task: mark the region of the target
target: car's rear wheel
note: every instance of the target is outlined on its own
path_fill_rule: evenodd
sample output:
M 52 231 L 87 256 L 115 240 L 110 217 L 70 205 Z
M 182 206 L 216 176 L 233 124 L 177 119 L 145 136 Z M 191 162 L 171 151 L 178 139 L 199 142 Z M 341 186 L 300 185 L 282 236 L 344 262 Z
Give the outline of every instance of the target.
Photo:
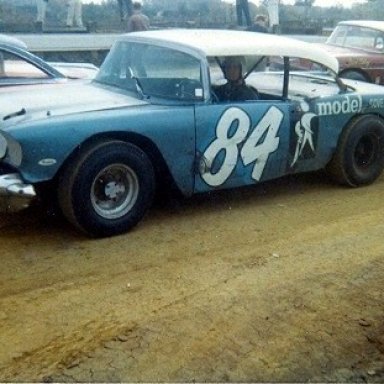
M 366 82 L 371 82 L 368 76 L 361 72 L 356 70 L 346 70 L 340 73 L 340 77 L 348 79 L 361 81 Z
M 127 231 L 138 223 L 152 203 L 155 187 L 155 177 L 153 167 L 148 157 L 141 149 L 134 145 L 119 141 L 107 141 L 94 146 L 83 152 L 66 167 L 59 180 L 58 198 L 61 209 L 66 218 L 77 227 L 88 234 L 97 237 L 116 235 Z
M 327 167 L 328 173 L 337 181 L 343 184 L 351 186 L 357 186 L 369 184 L 376 180 L 382 172 L 384 167 L 384 122 L 379 118 L 375 116 L 360 116 L 352 121 L 344 130 L 341 135 L 336 152 Z

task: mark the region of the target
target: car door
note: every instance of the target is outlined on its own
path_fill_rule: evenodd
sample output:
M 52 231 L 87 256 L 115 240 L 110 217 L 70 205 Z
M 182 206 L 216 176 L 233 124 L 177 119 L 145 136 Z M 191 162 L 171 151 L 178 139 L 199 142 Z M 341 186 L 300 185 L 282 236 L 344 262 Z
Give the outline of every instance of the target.
M 290 134 L 294 125 L 293 105 L 287 101 L 259 101 L 253 101 L 196 106 L 196 149 L 195 192 L 200 192 L 252 184 L 275 178 L 286 174 L 289 166 Z

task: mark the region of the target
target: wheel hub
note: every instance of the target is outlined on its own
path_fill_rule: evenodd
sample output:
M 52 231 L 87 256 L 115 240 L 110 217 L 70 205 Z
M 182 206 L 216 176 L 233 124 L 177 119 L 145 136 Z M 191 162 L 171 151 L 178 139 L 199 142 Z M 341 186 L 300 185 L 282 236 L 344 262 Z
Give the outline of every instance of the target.
M 104 218 L 109 219 L 116 219 L 122 217 L 133 208 L 137 200 L 139 193 L 139 182 L 136 173 L 128 166 L 124 164 L 111 164 L 100 171 L 95 178 L 91 190 L 91 201 L 94 208 L 97 213 Z
M 105 190 L 104 192 L 106 197 L 113 200 L 116 200 L 119 196 L 124 194 L 126 190 L 126 189 L 122 183 L 114 182 L 110 182 L 105 186 Z

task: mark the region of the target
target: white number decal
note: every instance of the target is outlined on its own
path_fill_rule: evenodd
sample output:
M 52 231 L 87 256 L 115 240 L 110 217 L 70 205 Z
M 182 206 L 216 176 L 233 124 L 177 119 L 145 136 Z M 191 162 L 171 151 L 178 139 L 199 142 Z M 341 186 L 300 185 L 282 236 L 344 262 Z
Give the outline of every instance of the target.
M 245 140 L 250 129 L 251 122 L 249 116 L 242 110 L 238 108 L 229 108 L 222 116 L 219 121 L 216 130 L 216 134 L 217 138 L 211 143 L 204 153 L 204 157 L 208 163 L 212 165 L 219 153 L 224 150 L 224 159 L 217 173 L 205 172 L 201 175 L 204 181 L 209 185 L 214 186 L 218 186 L 224 183 L 229 177 L 235 168 L 238 160 L 239 152 L 238 145 Z M 245 166 L 255 161 L 255 163 L 252 174 L 252 178 L 258 181 L 261 177 L 270 154 L 274 152 L 278 147 L 279 143 L 279 138 L 277 134 L 284 115 L 277 107 L 271 107 L 256 126 L 250 136 L 245 142 L 240 152 L 241 157 Z M 231 129 L 235 129 L 233 135 L 229 137 Z
M 233 171 L 237 163 L 238 155 L 238 149 L 237 145 L 244 140 L 249 130 L 250 124 L 250 118 L 243 110 L 236 108 L 229 108 L 222 116 L 216 128 L 216 138 L 207 149 L 204 154 L 205 158 L 212 161 L 212 163 L 219 153 L 223 150 L 225 151 L 225 156 L 222 164 L 219 170 L 215 174 L 209 173 L 204 173 L 202 177 L 206 183 L 212 186 L 218 186 L 224 183 Z M 237 131 L 229 138 L 229 130 L 234 126 L 237 122 Z
M 271 107 L 254 129 L 252 133 L 244 145 L 241 151 L 241 156 L 245 165 L 255 162 L 252 174 L 252 179 L 259 181 L 261 177 L 270 154 L 277 150 L 280 140 L 277 136 L 278 131 L 284 115 L 277 107 Z M 264 134 L 266 136 L 261 144 L 260 141 L 262 138 Z

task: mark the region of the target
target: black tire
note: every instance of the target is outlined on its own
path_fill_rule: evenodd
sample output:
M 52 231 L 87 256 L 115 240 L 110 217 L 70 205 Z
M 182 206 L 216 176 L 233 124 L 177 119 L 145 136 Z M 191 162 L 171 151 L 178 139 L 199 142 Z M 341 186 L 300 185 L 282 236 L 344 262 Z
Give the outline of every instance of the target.
M 346 70 L 341 73 L 340 72 L 340 77 L 343 78 L 354 80 L 356 80 L 366 82 L 371 82 L 371 81 L 368 76 L 361 72 L 356 70 Z
M 65 217 L 75 226 L 91 236 L 102 237 L 116 235 L 127 231 L 137 224 L 144 215 L 152 203 L 155 189 L 155 176 L 152 164 L 148 157 L 141 149 L 134 145 L 120 141 L 107 141 L 95 145 L 83 152 L 68 164 L 59 179 L 58 190 L 58 198 L 60 207 Z
M 380 118 L 370 115 L 368 116 L 360 116 L 350 122 L 344 129 L 342 133 L 335 153 L 327 168 L 330 175 L 339 183 L 355 187 L 372 183 L 379 177 L 383 170 L 384 166 L 384 123 Z

